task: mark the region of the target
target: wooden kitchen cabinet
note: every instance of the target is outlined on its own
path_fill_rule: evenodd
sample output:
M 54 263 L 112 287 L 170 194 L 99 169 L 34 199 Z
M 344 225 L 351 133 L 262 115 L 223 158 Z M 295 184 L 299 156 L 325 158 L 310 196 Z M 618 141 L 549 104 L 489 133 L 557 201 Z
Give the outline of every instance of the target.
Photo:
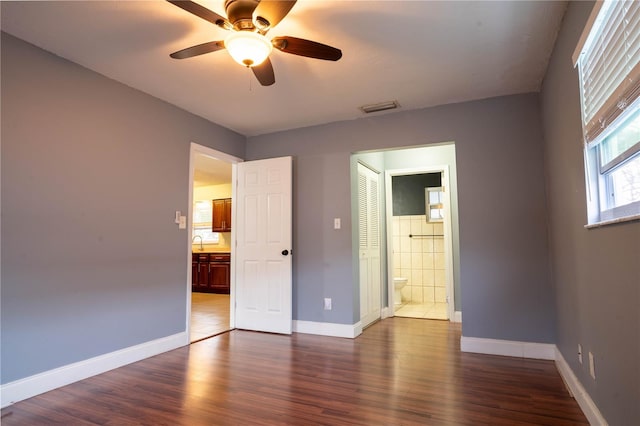
M 200 253 L 196 254 L 194 252 L 192 259 L 192 291 L 199 292 L 209 292 L 209 254 Z
M 231 213 L 232 207 L 232 199 L 229 198 L 225 199 L 216 199 L 212 200 L 212 232 L 231 232 L 232 217 Z
M 194 253 L 192 257 L 192 292 L 199 292 L 229 294 L 230 290 L 230 253 Z
M 230 290 L 230 254 L 211 254 L 209 264 L 209 287 L 213 293 L 218 293 L 229 294 Z
M 199 272 L 198 268 L 199 266 L 197 254 L 192 254 L 192 291 L 196 291 L 198 279 L 198 272 Z

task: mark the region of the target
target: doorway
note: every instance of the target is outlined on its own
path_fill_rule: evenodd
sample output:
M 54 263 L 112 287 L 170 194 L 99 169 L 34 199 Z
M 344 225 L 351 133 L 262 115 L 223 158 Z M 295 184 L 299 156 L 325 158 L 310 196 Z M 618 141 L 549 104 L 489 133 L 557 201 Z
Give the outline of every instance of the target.
M 454 316 L 454 308 L 451 211 L 449 169 L 447 165 L 406 170 L 386 170 L 388 233 L 390 237 L 388 262 L 389 280 L 393 285 L 389 300 L 395 316 L 443 320 L 448 320 Z
M 460 274 L 459 261 L 460 256 L 457 195 L 457 172 L 455 146 L 454 141 L 434 144 L 355 153 L 351 157 L 352 182 L 352 222 L 360 225 L 358 214 L 358 178 L 357 167 L 359 163 L 370 165 L 380 172 L 380 216 L 382 291 L 380 302 L 381 318 L 394 317 L 397 310 L 411 301 L 412 292 L 416 294 L 414 301 L 425 300 L 425 289 L 418 287 L 428 283 L 430 288 L 426 290 L 426 300 L 444 300 L 439 307 L 440 318 L 456 322 L 462 322 L 459 279 Z M 440 181 L 418 187 L 416 198 L 422 211 L 401 215 L 394 219 L 392 177 L 397 176 L 428 174 L 437 174 Z M 446 213 L 441 222 L 427 221 L 426 189 L 431 186 L 445 188 L 438 195 L 446 206 L 442 211 Z M 359 226 L 354 226 L 353 239 L 353 263 L 358 262 Z M 403 240 L 406 255 L 402 255 L 401 234 L 393 235 L 395 229 L 399 233 L 402 222 Z M 401 282 L 397 286 L 395 278 L 406 278 L 404 288 Z M 426 246 L 426 250 L 413 252 L 409 249 Z M 409 265 L 415 266 L 419 270 L 414 273 Z M 424 311 L 419 317 L 428 318 Z M 358 279 L 360 279 L 360 268 L 358 268 Z M 425 275 L 424 269 L 431 271 Z M 416 230 L 412 232 L 412 224 Z
M 240 159 L 192 142 L 190 150 L 190 161 L 188 231 L 189 247 L 188 252 L 190 268 L 188 276 L 187 319 L 187 329 L 191 343 L 234 329 L 233 301 L 234 295 L 231 275 L 233 258 L 233 244 L 232 209 L 235 192 L 234 181 L 235 165 Z M 229 208 L 220 210 L 230 216 L 222 227 L 214 222 L 213 210 L 221 200 Z

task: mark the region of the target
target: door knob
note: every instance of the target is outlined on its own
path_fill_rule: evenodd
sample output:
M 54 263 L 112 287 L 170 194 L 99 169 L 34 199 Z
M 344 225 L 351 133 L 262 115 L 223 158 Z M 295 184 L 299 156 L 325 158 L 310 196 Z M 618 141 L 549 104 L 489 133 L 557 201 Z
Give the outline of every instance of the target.
M 286 249 L 281 252 L 283 256 L 287 256 L 289 253 L 290 252 Z

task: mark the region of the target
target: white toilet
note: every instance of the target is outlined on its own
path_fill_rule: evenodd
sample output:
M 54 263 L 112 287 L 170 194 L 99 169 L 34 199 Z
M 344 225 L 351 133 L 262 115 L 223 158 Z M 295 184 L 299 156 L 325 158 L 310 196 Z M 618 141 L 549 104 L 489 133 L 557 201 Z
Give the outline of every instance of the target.
M 392 280 L 394 280 L 394 305 L 399 307 L 402 303 L 402 298 L 401 289 L 407 284 L 408 280 L 407 278 L 400 277 L 396 277 Z

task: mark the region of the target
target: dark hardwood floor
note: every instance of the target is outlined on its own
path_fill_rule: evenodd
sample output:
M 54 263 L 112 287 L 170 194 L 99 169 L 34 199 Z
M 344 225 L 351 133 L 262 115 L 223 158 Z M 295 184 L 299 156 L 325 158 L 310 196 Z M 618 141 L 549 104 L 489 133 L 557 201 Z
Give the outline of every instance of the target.
M 460 326 L 449 322 L 406 318 L 392 318 L 373 324 L 357 340 L 298 334 L 284 336 L 236 330 L 87 379 L 16 404 L 3 410 L 2 425 L 261 425 L 284 424 L 309 425 L 547 425 L 588 424 L 576 402 L 568 394 L 553 362 L 464 353 L 459 352 Z

